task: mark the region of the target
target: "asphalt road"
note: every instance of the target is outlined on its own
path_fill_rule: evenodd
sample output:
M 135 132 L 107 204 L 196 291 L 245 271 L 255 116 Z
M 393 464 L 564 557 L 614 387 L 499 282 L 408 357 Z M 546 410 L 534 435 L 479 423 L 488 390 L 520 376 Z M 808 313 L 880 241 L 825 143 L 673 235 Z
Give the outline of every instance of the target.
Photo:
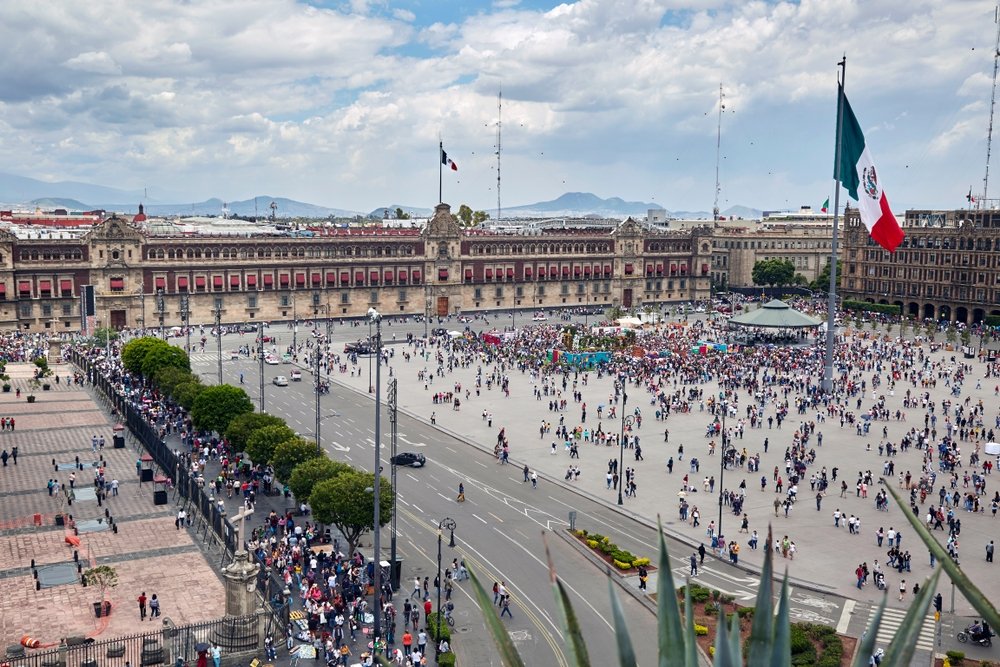
M 540 484 L 537 490 L 522 482 L 520 471 L 512 466 L 498 467 L 481 451 L 400 412 L 399 419 L 399 448 L 424 452 L 430 461 L 424 469 L 398 469 L 398 547 L 404 562 L 402 591 L 409 592 L 408 579 L 436 575 L 438 522 L 447 516 L 456 520 L 456 549 L 449 549 L 447 532 L 442 543 L 442 567 L 447 567 L 456 555 L 472 566 L 488 589 L 494 580 L 504 580 L 512 594 L 513 619 L 503 619 L 527 664 L 569 665 L 546 560 L 546 544 L 558 574 L 568 589 L 595 664 L 611 664 L 616 655 L 606 574 L 560 538 L 543 533 L 567 527 L 567 510 L 576 508 L 582 525 L 600 523 L 603 532 L 614 536 L 613 525 L 619 522 L 655 545 L 646 527 L 623 520 L 604 508 L 559 487 Z M 374 465 L 373 398 L 334 385 L 334 390 L 321 398 L 323 446 L 330 456 L 370 470 Z M 282 388 L 267 384 L 267 411 L 282 417 L 297 431 L 311 435 L 315 422 L 311 376 L 305 374 L 304 380 Z M 467 582 L 455 590 L 457 629 L 462 644 L 477 647 L 477 664 L 500 664 Z M 656 618 L 629 594 L 618 591 L 642 665 L 656 663 Z M 231 361 L 226 353 L 223 363 L 225 381 L 238 384 L 241 371 L 251 397 L 257 384 L 258 365 L 249 360 Z M 194 367 L 209 381 L 214 380 L 215 354 L 194 354 Z M 388 470 L 388 416 L 383 414 L 382 465 Z M 290 365 L 266 366 L 266 378 L 290 372 Z M 465 482 L 467 501 L 461 505 L 454 500 L 459 481 Z M 238 344 L 236 335 L 224 336 L 224 353 Z M 382 546 L 388 553 L 389 529 L 384 528 Z M 618 542 L 628 548 L 625 536 Z M 643 546 L 642 553 L 656 553 Z

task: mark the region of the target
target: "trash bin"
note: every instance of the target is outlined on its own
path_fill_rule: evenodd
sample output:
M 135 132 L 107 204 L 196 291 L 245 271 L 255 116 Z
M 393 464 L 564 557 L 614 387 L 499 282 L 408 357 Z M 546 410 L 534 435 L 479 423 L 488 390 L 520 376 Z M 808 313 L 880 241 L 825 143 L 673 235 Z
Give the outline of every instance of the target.
M 168 496 L 167 491 L 163 490 L 154 491 L 153 497 L 154 501 L 154 505 L 166 505 L 168 502 Z
M 41 526 L 42 524 L 42 515 L 39 513 L 35 513 L 33 516 L 33 524 L 36 526 Z
M 121 449 L 125 448 L 125 440 L 124 436 L 117 434 L 113 436 L 113 447 L 116 449 Z

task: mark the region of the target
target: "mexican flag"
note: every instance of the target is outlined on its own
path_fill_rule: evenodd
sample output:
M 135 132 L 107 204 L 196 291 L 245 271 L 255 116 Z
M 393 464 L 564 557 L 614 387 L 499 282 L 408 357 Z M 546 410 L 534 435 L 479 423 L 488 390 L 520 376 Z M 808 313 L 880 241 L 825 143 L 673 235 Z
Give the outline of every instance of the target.
M 822 213 L 826 213 L 828 212 L 829 204 L 829 198 L 827 198 L 822 205 L 821 210 Z
M 904 234 L 890 208 L 860 125 L 841 87 L 839 91 L 843 106 L 841 154 L 839 169 L 839 179 L 851 197 L 857 201 L 861 220 L 869 231 L 871 238 L 888 251 L 893 252 L 903 240 Z

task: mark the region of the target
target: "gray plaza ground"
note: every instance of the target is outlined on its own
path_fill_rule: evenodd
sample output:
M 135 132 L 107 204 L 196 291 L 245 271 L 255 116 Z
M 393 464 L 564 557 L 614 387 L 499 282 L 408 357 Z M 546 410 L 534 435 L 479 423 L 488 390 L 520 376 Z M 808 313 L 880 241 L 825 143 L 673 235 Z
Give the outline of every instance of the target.
M 865 500 L 854 495 L 858 472 L 870 470 L 878 479 L 887 458 L 877 452 L 884 425 L 888 429 L 888 442 L 896 443 L 912 427 L 923 427 L 923 409 L 904 409 L 902 401 L 909 383 L 899 382 L 893 394 L 883 385 L 889 411 L 902 410 L 906 421 L 873 422 L 869 435 L 857 436 L 855 426 L 830 419 L 816 424 L 824 442 L 817 448 L 817 458 L 799 487 L 799 500 L 786 517 L 782 510 L 775 517 L 773 471 L 776 465 L 785 479 L 784 454 L 800 421 L 816 420 L 816 411 L 800 416 L 792 410 L 782 429 L 768 427 L 766 417 L 775 415 L 773 402 L 767 405 L 762 428 L 749 429 L 732 442 L 737 449 L 761 455 L 760 472 L 748 473 L 745 468 L 726 470 L 723 487 L 735 490 L 745 478 L 747 487 L 744 509 L 763 544 L 770 523 L 776 538 L 788 535 L 798 548 L 794 560 L 777 557 L 777 571 L 787 570 L 793 581 L 859 601 L 878 602 L 883 594 L 870 583 L 861 590 L 856 589 L 854 571 L 859 563 L 879 561 L 886 572 L 890 606 L 907 607 L 912 593 L 899 603 L 896 592 L 901 578 L 906 580 L 909 589 L 932 573 L 927 553 L 895 503 L 886 511 L 876 511 L 874 497 L 880 486 L 872 485 Z M 579 492 L 616 505 L 618 492 L 606 488 L 605 476 L 609 459 L 618 458 L 618 448 L 580 442 L 578 459 L 572 459 L 553 432 L 540 437 L 539 426 L 544 419 L 555 427 L 562 414 L 570 431 L 580 423 L 581 405 L 570 400 L 563 413 L 550 412 L 548 396 L 539 401 L 533 396 L 535 383 L 527 372 L 509 371 L 510 397 L 495 385 L 475 390 L 476 364 L 449 372 L 426 385 L 417 375 L 422 370 L 433 376 L 437 364 L 416 353 L 406 362 L 403 352 L 415 352 L 410 345 L 395 343 L 389 367 L 399 383 L 399 408 L 427 422 L 434 416 L 438 427 L 457 434 L 492 453 L 499 429 L 504 428 L 510 443 L 511 466 L 495 465 L 495 474 L 520 478 L 525 464 L 540 474 L 539 484 L 569 484 Z M 667 531 L 693 545 L 708 543 L 706 529 L 710 521 L 718 522 L 719 455 L 710 455 L 705 430 L 713 418 L 706 410 L 672 415 L 665 421 L 656 421 L 650 393 L 629 389 L 629 412 L 638 405 L 644 418 L 638 431 L 644 461 L 635 461 L 633 451 L 626 448 L 624 466 L 636 469 L 637 497 L 624 499 L 624 511 L 654 523 L 659 515 Z M 988 506 L 985 513 L 977 515 L 956 508 L 956 516 L 962 520 L 960 547 L 962 567 L 991 599 L 1000 594 L 1000 582 L 985 559 L 985 544 L 1000 537 L 1000 533 Z M 929 390 L 939 409 L 942 399 L 982 401 L 989 429 L 997 412 L 996 378 L 983 379 L 985 366 L 977 360 L 963 360 L 960 353 L 940 351 L 930 354 L 932 361 L 970 363 L 974 367 L 957 399 L 943 380 Z M 587 428 L 598 427 L 597 406 L 606 405 L 603 430 L 613 433 L 620 429 L 619 419 L 608 419 L 606 410 L 612 403 L 613 379 L 590 371 L 587 384 L 577 383 L 587 407 Z M 912 553 L 912 571 L 900 574 L 886 566 L 888 546 L 877 547 L 875 533 L 879 527 L 902 532 L 901 548 Z M 701 510 L 701 527 L 695 528 L 678 518 L 679 493 L 691 456 L 700 459 L 700 473 L 691 473 L 691 484 L 699 490 L 688 494 L 688 501 Z M 723 534 L 741 543 L 740 561 L 753 572 L 762 565 L 763 551 L 747 548 L 748 534 L 737 533 L 741 520 L 726 507 L 723 513 Z M 807 477 L 823 467 L 840 469 L 818 511 Z M 331 379 L 365 393 L 369 387 L 368 358 L 360 357 L 355 373 L 331 373 Z M 912 449 L 894 456 L 896 473 L 910 471 L 918 479 L 923 451 Z M 861 518 L 860 535 L 849 534 L 844 521 L 835 529 L 832 513 L 836 510 Z M 461 409 L 432 402 L 434 393 L 453 391 L 461 385 Z M 954 612 L 960 616 L 975 614 L 966 601 L 957 595 Z M 716 477 L 716 494 L 705 493 L 701 485 L 707 476 Z M 582 469 L 577 482 L 563 479 L 570 464 Z M 950 584 L 942 577 L 945 612 L 950 608 Z M 973 443 L 961 443 L 963 462 L 967 467 Z M 706 397 L 719 391 L 716 382 L 704 384 Z M 740 411 L 750 402 L 748 392 L 740 390 Z M 872 405 L 870 388 L 863 401 L 860 413 Z M 840 498 L 840 480 L 848 481 L 848 496 Z M 768 490 L 760 491 L 760 475 L 768 476 Z M 673 474 L 667 473 L 666 460 L 674 456 Z M 995 492 L 990 476 L 986 489 L 987 498 Z M 483 363 L 483 377 L 491 375 L 494 368 Z M 678 462 L 678 445 L 684 445 L 684 462 Z M 492 427 L 483 417 L 484 410 L 492 414 Z M 936 495 L 929 497 L 923 508 L 938 501 Z M 769 438 L 769 452 L 763 452 L 763 439 Z M 572 508 L 549 508 L 554 512 L 565 512 Z M 664 430 L 669 429 L 669 443 L 664 443 Z M 413 449 L 403 440 L 399 449 Z M 554 455 L 550 443 L 559 441 Z M 937 532 L 942 544 L 947 534 Z

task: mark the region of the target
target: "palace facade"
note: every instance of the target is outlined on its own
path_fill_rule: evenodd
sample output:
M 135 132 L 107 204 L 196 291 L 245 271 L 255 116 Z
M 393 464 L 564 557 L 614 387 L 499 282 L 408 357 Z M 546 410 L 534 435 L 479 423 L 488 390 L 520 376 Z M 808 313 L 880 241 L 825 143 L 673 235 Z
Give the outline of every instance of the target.
M 844 298 L 899 305 L 902 313 L 912 318 L 940 320 L 970 324 L 981 322 L 988 315 L 1000 315 L 1000 211 L 990 210 L 907 211 L 903 224 L 905 238 L 895 253 L 889 253 L 872 241 L 856 210 L 851 208 L 846 215 L 842 259 L 841 293 Z
M 453 314 L 466 311 L 619 306 L 626 308 L 709 299 L 713 231 L 707 227 L 686 231 L 656 231 L 632 220 L 608 228 L 543 230 L 527 234 L 504 234 L 460 227 L 447 204 L 440 204 L 424 229 L 354 228 L 319 229 L 309 236 L 269 234 L 217 235 L 147 233 L 138 221 L 112 215 L 79 235 L 39 232 L 23 235 L 0 231 L 0 329 L 72 331 L 80 330 L 80 293 L 85 284 L 94 287 L 97 326 L 149 327 L 212 323 L 217 316 L 226 324 L 317 317 L 360 317 L 372 306 L 387 316 L 397 314 Z

